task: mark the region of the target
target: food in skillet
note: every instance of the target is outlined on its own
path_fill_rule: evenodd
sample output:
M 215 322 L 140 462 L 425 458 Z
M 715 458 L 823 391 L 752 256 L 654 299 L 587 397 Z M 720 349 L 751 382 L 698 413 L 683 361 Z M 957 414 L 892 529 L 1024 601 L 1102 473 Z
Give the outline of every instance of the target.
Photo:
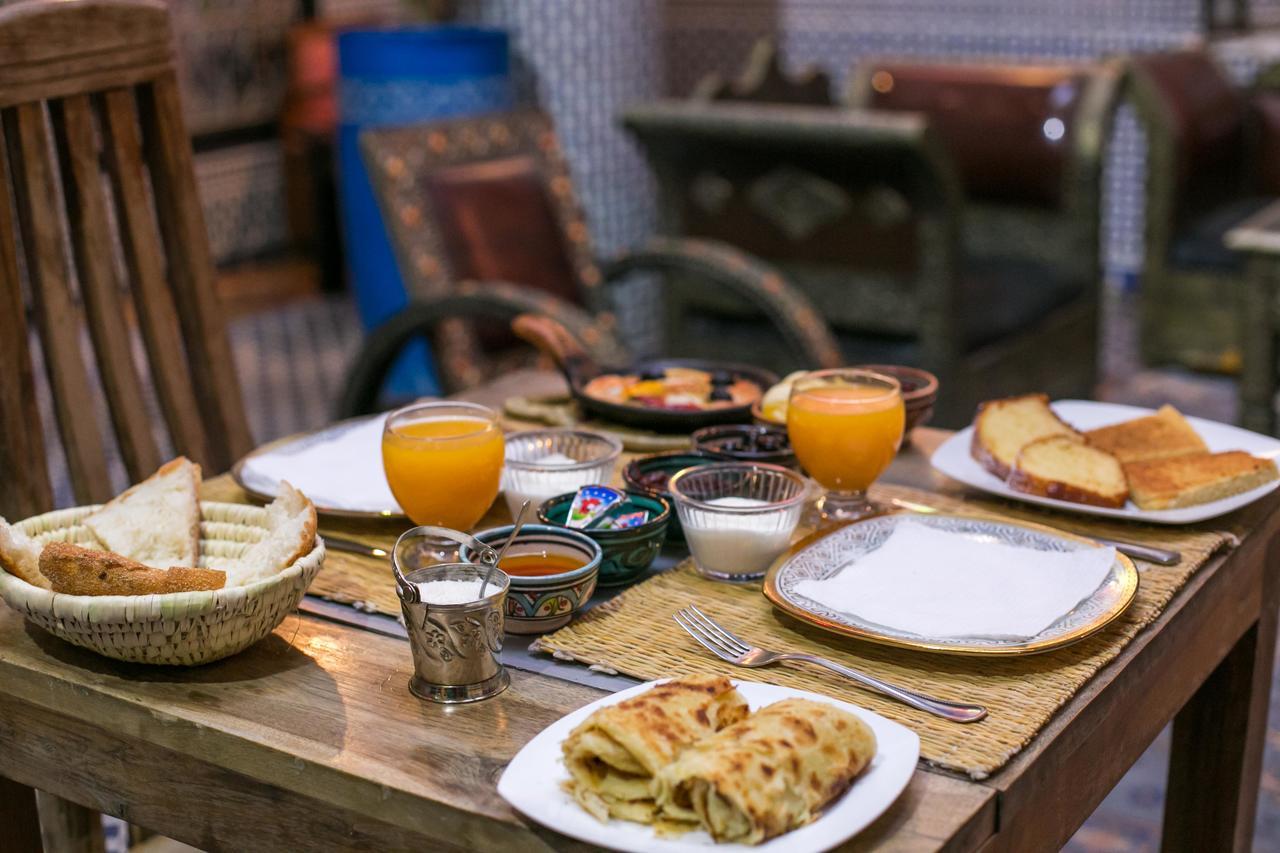
M 753 381 L 735 376 L 729 371 L 708 371 L 684 367 L 670 367 L 641 374 L 626 374 L 606 373 L 592 379 L 583 387 L 583 393 L 602 402 L 673 411 L 702 411 L 750 405 L 762 396 L 763 389 Z
M 600 820 L 616 817 L 642 823 L 654 823 L 659 816 L 652 789 L 653 775 L 696 741 L 747 717 L 747 704 L 727 677 L 700 676 L 675 679 L 618 704 L 598 709 L 573 731 L 562 745 L 563 759 L 571 777 L 565 788 L 584 809 Z
M 700 741 L 659 772 L 654 782 L 658 804 L 666 818 L 699 823 L 718 842 L 757 844 L 812 822 L 824 806 L 841 795 L 870 763 L 876 752 L 876 739 L 870 728 L 855 715 L 826 703 L 797 698 L 767 705 L 740 722 Z

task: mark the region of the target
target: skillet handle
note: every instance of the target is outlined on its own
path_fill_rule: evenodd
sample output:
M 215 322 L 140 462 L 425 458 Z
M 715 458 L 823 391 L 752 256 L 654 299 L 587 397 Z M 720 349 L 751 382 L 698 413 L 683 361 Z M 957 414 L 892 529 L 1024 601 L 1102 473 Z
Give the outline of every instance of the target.
M 581 344 L 563 324 L 548 316 L 525 313 L 517 316 L 511 322 L 511 329 L 519 337 L 532 345 L 551 358 L 567 379 L 571 387 L 576 388 L 601 373 L 601 369 L 591 358 Z

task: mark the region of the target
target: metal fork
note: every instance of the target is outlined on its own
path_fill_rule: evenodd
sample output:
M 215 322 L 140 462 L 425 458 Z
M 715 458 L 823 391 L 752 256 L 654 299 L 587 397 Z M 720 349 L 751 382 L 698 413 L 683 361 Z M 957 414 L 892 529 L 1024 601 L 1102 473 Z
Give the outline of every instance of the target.
M 788 660 L 804 661 L 819 665 L 847 677 L 863 686 L 898 700 L 910 706 L 958 723 L 976 722 L 987 716 L 987 709 L 979 705 L 950 702 L 929 697 L 888 683 L 830 660 L 806 653 L 770 651 L 753 646 L 717 623 L 692 604 L 675 613 L 672 618 L 696 641 L 723 660 L 741 666 L 753 668 Z

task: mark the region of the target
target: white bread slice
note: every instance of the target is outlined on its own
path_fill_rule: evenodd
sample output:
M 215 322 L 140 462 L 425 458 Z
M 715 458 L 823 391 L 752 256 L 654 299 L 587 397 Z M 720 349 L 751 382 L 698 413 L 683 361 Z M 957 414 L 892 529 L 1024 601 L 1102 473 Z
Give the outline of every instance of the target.
M 228 586 L 245 585 L 274 576 L 310 552 L 314 546 L 317 529 L 317 516 L 312 502 L 285 480 L 280 483 L 280 495 L 265 508 L 267 513 L 267 533 L 263 538 L 249 547 L 241 558 L 226 567 Z
M 51 584 L 39 568 L 39 559 L 42 547 L 39 543 L 0 517 L 0 566 L 7 572 L 30 584 L 46 589 L 51 589 Z
M 1035 440 L 1052 436 L 1061 436 L 1076 442 L 1083 442 L 1083 436 L 1057 416 L 1050 407 L 1048 395 L 1038 393 L 988 401 L 981 404 L 975 419 L 970 451 L 972 457 L 988 471 L 1003 480 L 1009 476 L 1018 454 L 1024 446 Z
M 1015 490 L 1071 502 L 1114 508 L 1123 508 L 1129 496 L 1129 488 L 1122 465 L 1113 455 L 1065 436 L 1052 436 L 1031 442 L 1022 448 L 1007 481 L 1008 486 Z
M 183 456 L 165 464 L 146 480 L 130 488 L 86 518 L 84 522 L 107 550 L 154 568 L 198 565 L 200 512 L 198 498 L 201 475 L 200 467 Z

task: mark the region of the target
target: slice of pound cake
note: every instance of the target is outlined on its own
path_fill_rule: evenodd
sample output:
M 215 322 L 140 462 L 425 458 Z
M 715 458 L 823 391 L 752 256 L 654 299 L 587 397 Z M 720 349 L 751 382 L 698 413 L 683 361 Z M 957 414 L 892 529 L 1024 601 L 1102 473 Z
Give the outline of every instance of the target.
M 1154 414 L 1085 432 L 1085 438 L 1090 445 L 1113 454 L 1124 464 L 1173 457 L 1195 453 L 1208 453 L 1208 446 L 1176 408 L 1166 404 Z
M 1007 479 L 1009 487 L 1018 491 L 1068 501 L 1112 508 L 1123 508 L 1130 494 L 1123 467 L 1113 455 L 1082 443 L 1075 437 L 1059 435 L 1035 440 L 1025 445 L 1018 454 L 1014 466 Z
M 1075 443 L 1083 443 L 1083 436 L 1054 413 L 1045 394 L 1028 394 L 1020 396 L 988 401 L 981 404 L 974 422 L 974 430 L 970 450 L 971 456 L 988 471 L 1003 480 L 1009 476 L 1019 453 L 1027 444 L 1042 438 L 1056 436 Z
M 1250 490 L 1278 478 L 1277 467 L 1273 460 L 1255 457 L 1244 451 L 1232 451 L 1186 455 L 1159 460 L 1131 463 L 1125 466 L 1134 502 L 1144 510 L 1168 509 L 1192 506 L 1218 500 Z

